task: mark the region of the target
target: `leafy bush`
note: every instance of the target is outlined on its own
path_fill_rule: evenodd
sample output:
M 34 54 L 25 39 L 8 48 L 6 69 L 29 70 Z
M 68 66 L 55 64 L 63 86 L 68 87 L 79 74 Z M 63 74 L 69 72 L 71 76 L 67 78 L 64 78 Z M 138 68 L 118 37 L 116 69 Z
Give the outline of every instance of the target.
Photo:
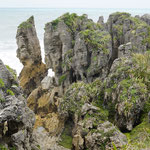
M 13 91 L 9 89 L 7 89 L 7 94 L 12 95 L 12 96 L 15 95 Z
M 83 34 L 84 39 L 87 44 L 91 45 L 94 50 L 99 50 L 99 49 L 104 51 L 104 53 L 108 54 L 109 52 L 108 48 L 107 50 L 107 45 L 108 43 L 111 39 L 110 35 L 105 33 L 106 32 L 101 32 L 98 30 L 92 30 L 88 29 L 80 32 L 81 34 L 82 36 Z

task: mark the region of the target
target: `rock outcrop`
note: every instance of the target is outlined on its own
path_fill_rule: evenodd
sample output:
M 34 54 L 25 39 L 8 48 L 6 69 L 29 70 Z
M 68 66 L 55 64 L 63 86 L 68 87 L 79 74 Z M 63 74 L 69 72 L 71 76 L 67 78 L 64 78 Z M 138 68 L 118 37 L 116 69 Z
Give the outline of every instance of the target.
M 111 117 L 114 118 L 114 123 L 123 131 L 129 130 L 130 132 L 133 128 L 133 126 L 139 123 L 140 116 L 143 109 L 144 105 L 147 100 L 148 96 L 148 90 L 145 82 L 141 81 L 142 77 L 138 77 L 138 68 L 140 74 L 140 66 L 143 63 L 139 64 L 138 65 L 138 61 L 134 59 L 136 59 L 136 57 L 141 58 L 138 56 L 142 56 L 142 54 L 138 54 L 140 55 L 135 55 L 131 57 L 123 57 L 116 60 L 114 62 L 110 71 L 110 74 L 106 79 L 104 83 L 105 88 L 105 98 L 104 96 L 105 101 L 104 102 L 107 108 L 111 113 Z
M 120 148 L 127 143 L 127 141 L 126 136 L 121 133 L 113 124 L 108 121 L 108 111 L 102 107 L 102 100 L 100 96 L 101 92 L 101 81 L 98 79 L 93 82 L 89 84 L 86 84 L 82 82 L 79 82 L 74 84 L 67 90 L 63 100 L 60 104 L 59 112 L 62 119 L 68 120 L 68 119 L 72 121 L 73 125 L 72 126 L 72 133 L 69 135 L 73 137 L 72 143 L 75 150 L 89 149 L 90 150 L 96 150 L 105 148 L 106 149 L 112 149 L 114 148 L 112 143 L 114 143 L 116 147 L 116 148 Z M 66 123 L 64 131 L 68 128 Z
M 111 35 L 112 39 L 112 53 L 110 61 L 110 66 L 115 59 L 118 58 L 118 47 L 123 44 L 127 44 L 127 43 L 131 42 L 132 49 L 129 49 L 133 52 L 138 53 L 142 53 L 147 51 L 150 47 L 150 45 L 148 41 L 150 33 L 149 31 L 149 27 L 145 22 L 140 20 L 139 18 L 133 17 L 128 13 L 122 13 L 118 12 L 110 15 L 106 25 L 107 25 L 108 30 Z
M 103 26 L 95 23 L 90 19 L 88 19 L 86 15 L 80 16 L 75 15 L 77 14 L 70 14 L 68 13 L 51 22 L 46 24 L 45 29 L 44 39 L 45 51 L 45 58 L 46 64 L 48 68 L 52 68 L 55 73 L 56 84 L 67 87 L 74 82 L 81 81 L 90 82 L 94 80 L 95 78 L 100 77 L 105 75 L 107 71 L 107 66 L 111 51 L 112 51 L 111 44 L 111 38 L 109 32 L 105 31 Z
M 32 17 L 18 27 L 17 39 L 18 47 L 18 57 L 24 65 L 23 70 L 20 75 L 20 81 L 25 93 L 27 96 L 28 105 L 35 113 L 36 119 L 35 130 L 43 130 L 49 133 L 34 133 L 38 138 L 38 142 L 41 143 L 41 137 L 45 137 L 45 141 L 56 141 L 51 146 L 47 145 L 43 142 L 42 148 L 46 148 L 51 147 L 52 150 L 57 149 L 73 149 L 78 150 L 87 149 L 91 150 L 114 149 L 128 148 L 129 144 L 123 132 L 133 132 L 134 128 L 142 122 L 147 125 L 142 119 L 150 110 L 149 91 L 150 74 L 149 69 L 150 63 L 149 59 L 150 55 L 148 51 L 150 47 L 150 36 L 149 15 L 132 17 L 129 13 L 121 13 L 117 12 L 110 15 L 108 20 L 105 24 L 101 16 L 96 24 L 85 15 L 79 16 L 75 14 L 71 14 L 67 13 L 55 20 L 46 24 L 44 36 L 45 56 L 46 67 L 41 61 L 40 46 L 36 34 L 33 18 Z M 47 68 L 52 69 L 55 73 L 55 77 L 50 77 L 46 76 Z
M 12 73 L 8 71 L 8 70 L 1 60 L 0 61 L 0 149 L 6 149 L 27 150 L 35 149 L 36 150 L 38 149 L 38 144 L 35 140 L 32 133 L 34 124 L 35 122 L 35 118 L 34 114 L 27 106 L 26 100 L 24 99 L 22 90 L 19 86 L 18 82 L 14 77 Z
M 37 37 L 36 30 L 35 31 L 34 19 L 32 15 L 26 22 L 24 22 L 18 26 L 17 35 L 16 37 L 17 41 L 18 48 L 17 51 L 17 56 L 20 60 L 21 62 L 24 66 L 21 72 L 19 77 L 20 81 L 20 85 L 23 89 L 25 94 L 28 95 L 39 85 L 41 81 L 47 74 L 47 70 L 45 64 L 42 63 L 40 46 L 39 41 Z

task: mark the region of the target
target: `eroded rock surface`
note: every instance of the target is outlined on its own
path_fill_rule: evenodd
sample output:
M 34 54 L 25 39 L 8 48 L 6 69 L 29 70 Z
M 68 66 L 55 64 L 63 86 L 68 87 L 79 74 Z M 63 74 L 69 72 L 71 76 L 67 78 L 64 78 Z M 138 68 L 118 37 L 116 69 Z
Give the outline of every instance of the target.
M 110 57 L 111 50 L 111 38 L 108 32 L 104 30 L 103 26 L 95 23 L 90 19 L 88 19 L 86 15 L 80 16 L 75 15 L 77 14 L 68 14 L 68 13 L 51 22 L 46 24 L 45 29 L 44 41 L 45 49 L 45 56 L 46 64 L 48 68 L 52 68 L 55 73 L 56 82 L 58 85 L 69 86 L 71 83 L 82 80 L 88 82 L 93 80 L 98 77 L 105 75 L 107 70 L 107 64 Z
M 22 86 L 27 95 L 28 105 L 36 114 L 36 122 L 34 127 L 36 130 L 43 129 L 49 133 L 37 133 L 39 143 L 41 143 L 41 138 L 38 136 L 45 137 L 46 141 L 52 142 L 51 149 L 64 149 L 73 149 L 78 150 L 87 149 L 91 150 L 112 149 L 120 149 L 123 147 L 127 148 L 130 144 L 127 144 L 127 137 L 121 132 L 129 132 L 134 130 L 134 127 L 141 123 L 142 116 L 149 112 L 149 85 L 150 55 L 148 51 L 150 47 L 150 42 L 149 38 L 150 34 L 149 19 L 149 15 L 132 17 L 130 14 L 117 12 L 110 15 L 106 23 L 103 22 L 103 17 L 100 17 L 98 23 L 95 23 L 85 15 L 79 16 L 75 14 L 71 14 L 67 13 L 55 20 L 46 24 L 44 37 L 45 55 L 46 66 L 41 62 L 40 48 L 36 34 L 33 19 L 32 17 L 19 27 L 17 36 L 18 44 L 18 56 L 24 65 L 24 68 L 20 76 L 25 77 L 20 79 L 20 83 L 26 83 Z M 55 77 L 50 77 L 46 76 L 46 67 L 52 69 L 55 73 Z M 32 54 L 37 48 L 36 55 L 40 56 L 36 59 Z M 43 141 L 42 149 L 47 148 L 51 145 L 45 146 Z M 33 32 L 32 36 L 27 32 Z M 33 43 L 31 38 L 36 39 Z
M 73 141 L 72 141 L 74 149 L 79 150 L 85 149 L 87 148 L 90 150 L 97 150 L 105 148 L 106 149 L 113 149 L 113 147 L 112 143 L 114 143 L 118 149 L 119 148 L 120 148 L 127 143 L 127 141 L 126 136 L 121 133 L 113 124 L 108 121 L 108 111 L 101 106 L 102 101 L 100 98 L 101 84 L 100 80 L 96 80 L 90 84 L 86 84 L 82 82 L 79 82 L 74 84 L 67 90 L 63 100 L 60 105 L 60 107 L 59 112 L 61 117 L 64 118 L 65 116 L 65 120 L 70 119 L 73 123 L 71 136 L 73 137 Z M 66 123 L 64 131 L 68 128 Z M 67 133 L 66 131 L 64 134 Z
M 32 134 L 33 128 L 35 122 L 35 118 L 34 114 L 27 106 L 26 100 L 24 99 L 22 89 L 20 88 L 18 83 L 14 77 L 12 73 L 10 73 L 6 67 L 0 59 L 0 150 L 3 146 L 3 148 L 13 148 L 17 150 L 25 150 L 38 149 L 37 144 Z
M 23 89 L 25 94 L 29 95 L 40 83 L 43 78 L 47 75 L 47 71 L 46 67 L 42 62 L 41 57 L 41 53 L 39 41 L 37 37 L 36 31 L 34 23 L 34 19 L 32 15 L 26 22 L 24 22 L 18 26 L 17 34 L 16 36 L 18 48 L 17 51 L 17 56 L 20 60 L 21 62 L 24 66 L 21 72 L 19 77 L 20 81 L 20 84 Z

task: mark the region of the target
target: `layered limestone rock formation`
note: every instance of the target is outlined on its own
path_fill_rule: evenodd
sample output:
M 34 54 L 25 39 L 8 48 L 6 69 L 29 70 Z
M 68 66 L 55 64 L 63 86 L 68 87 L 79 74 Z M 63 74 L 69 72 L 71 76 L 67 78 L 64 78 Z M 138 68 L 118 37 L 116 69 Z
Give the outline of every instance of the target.
M 149 90 L 150 74 L 149 70 L 150 60 L 149 62 L 150 55 L 148 51 L 150 47 L 150 36 L 149 15 L 138 16 L 134 17 L 127 13 L 121 13 L 117 12 L 110 15 L 106 24 L 101 16 L 96 24 L 85 15 L 79 16 L 75 14 L 71 14 L 67 13 L 53 21 L 46 24 L 44 36 L 45 57 L 46 67 L 41 61 L 40 46 L 37 38 L 33 18 L 32 17 L 18 27 L 17 37 L 18 49 L 17 53 L 19 58 L 24 65 L 23 71 L 20 76 L 20 83 L 28 97 L 28 106 L 35 112 L 36 118 L 35 129 L 39 130 L 44 129 L 49 133 L 41 133 L 36 136 L 45 137 L 45 141 L 56 139 L 53 146 L 43 144 L 41 149 L 48 150 L 48 148 L 53 150 L 64 149 L 60 145 L 67 149 L 83 150 L 120 149 L 145 148 L 144 144 L 149 142 L 150 138 L 143 138 L 143 145 L 139 142 L 141 138 L 135 139 L 135 130 L 140 134 L 146 135 L 148 137 L 150 129 L 148 126 L 146 114 L 150 111 Z M 46 76 L 46 68 L 51 69 L 56 73 L 54 77 Z M 131 139 L 131 143 L 126 139 L 125 132 L 132 132 L 126 135 Z M 41 138 L 37 141 L 41 144 Z M 144 132 L 145 127 L 148 133 Z M 134 144 L 139 143 L 139 145 Z
M 118 57 L 118 47 L 123 44 L 128 44 L 126 43 L 131 42 L 131 47 L 130 51 L 133 53 L 133 52 L 140 53 L 146 52 L 150 47 L 148 40 L 150 35 L 149 28 L 149 26 L 143 21 L 138 18 L 134 17 L 130 17 L 132 16 L 128 13 L 121 13 L 117 12 L 110 15 L 108 20 L 106 24 L 108 30 L 111 35 L 112 39 L 112 48 L 113 50 L 111 55 L 110 66 L 114 60 Z
M 121 148 L 123 145 L 127 144 L 127 141 L 126 136 L 121 133 L 113 124 L 108 121 L 108 110 L 104 109 L 102 105 L 103 101 L 101 98 L 101 81 L 98 79 L 93 82 L 89 84 L 84 84 L 86 83 L 82 82 L 75 83 L 69 87 L 64 96 L 63 100 L 60 104 L 59 109 L 59 113 L 61 118 L 67 120 L 71 120 L 73 125 L 72 126 L 72 133 L 69 135 L 72 136 L 72 144 L 74 145 L 71 147 L 77 150 L 87 149 L 92 150 L 96 150 L 105 148 L 106 149 L 114 149 L 113 145 L 114 143 L 117 148 Z M 67 137 L 67 131 L 65 131 L 65 130 L 69 130 L 68 126 L 66 123 L 65 127 L 63 134 Z
M 102 25 L 95 23 L 85 15 L 81 16 L 77 16 L 76 14 L 71 14 L 67 13 L 52 22 L 46 24 L 45 29 L 44 39 L 45 51 L 45 58 L 46 64 L 48 68 L 52 68 L 55 73 L 55 77 L 57 85 L 67 86 L 74 82 L 81 81 L 90 82 L 94 80 L 95 78 L 104 76 L 106 74 L 107 70 L 108 61 L 112 50 L 111 43 L 111 38 L 110 34 L 106 31 Z
M 20 84 L 20 85 L 23 89 L 25 94 L 28 95 L 38 86 L 43 78 L 47 75 L 47 71 L 46 66 L 42 63 L 40 46 L 39 41 L 37 37 L 36 30 L 35 31 L 34 19 L 32 15 L 26 22 L 24 22 L 18 26 L 17 34 L 16 36 L 18 48 L 17 51 L 17 56 L 20 60 L 20 61 L 24 66 L 19 76 Z
M 17 79 L 16 81 L 15 73 L 13 72 L 9 72 L 9 68 L 5 66 L 1 60 L 0 61 L 0 149 L 3 150 L 11 149 L 18 150 L 29 150 L 33 149 L 37 150 L 38 148 L 38 144 L 35 140 L 32 133 L 33 133 L 33 127 L 35 122 L 35 118 L 34 114 L 27 106 L 26 100 L 24 98 L 23 93 L 21 87 L 20 88 Z

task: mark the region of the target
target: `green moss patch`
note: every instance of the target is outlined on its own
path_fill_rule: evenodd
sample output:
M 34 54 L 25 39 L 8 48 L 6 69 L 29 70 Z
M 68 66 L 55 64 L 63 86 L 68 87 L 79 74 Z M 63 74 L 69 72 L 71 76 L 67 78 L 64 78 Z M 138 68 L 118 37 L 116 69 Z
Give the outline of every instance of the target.
M 64 147 L 70 149 L 72 148 L 72 122 L 67 122 L 66 124 L 65 122 L 65 127 L 60 137 L 61 139 L 61 141 L 59 141 L 59 145 L 63 146 Z
M 148 123 L 148 119 L 146 118 L 145 118 L 142 123 L 135 127 L 131 132 L 132 133 L 127 133 L 126 135 L 128 138 L 128 143 L 124 148 L 124 150 L 128 149 L 130 150 L 137 149 L 135 150 L 147 149 L 145 148 L 150 149 L 150 123 Z

